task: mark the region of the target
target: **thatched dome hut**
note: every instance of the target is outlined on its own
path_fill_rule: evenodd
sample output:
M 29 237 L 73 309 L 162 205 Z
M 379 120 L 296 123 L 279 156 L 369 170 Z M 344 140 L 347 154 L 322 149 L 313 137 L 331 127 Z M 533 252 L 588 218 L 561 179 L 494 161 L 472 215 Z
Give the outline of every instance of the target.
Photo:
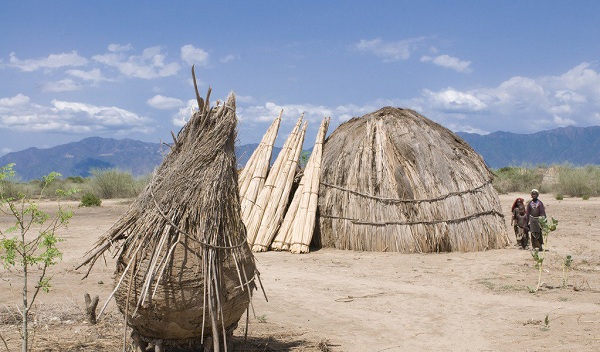
M 451 131 L 412 110 L 386 107 L 359 118 L 354 118 L 340 125 L 326 141 L 323 150 L 323 165 L 319 195 L 319 228 L 315 241 L 321 246 L 357 250 L 406 252 L 477 251 L 505 247 L 509 242 L 498 196 L 492 185 L 492 174 L 481 157 L 465 142 Z

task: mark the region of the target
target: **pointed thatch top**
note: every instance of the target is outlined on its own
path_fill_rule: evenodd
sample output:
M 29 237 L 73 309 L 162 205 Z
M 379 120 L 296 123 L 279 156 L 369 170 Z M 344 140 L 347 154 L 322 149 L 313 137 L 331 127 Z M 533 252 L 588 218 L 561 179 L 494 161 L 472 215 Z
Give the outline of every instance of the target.
M 423 252 L 455 250 L 479 250 L 502 247 L 506 244 L 506 231 L 497 194 L 491 185 L 492 175 L 481 157 L 463 140 L 447 129 L 412 110 L 387 107 L 359 118 L 354 118 L 339 126 L 326 141 L 323 153 L 323 170 L 319 195 L 321 242 L 326 245 L 347 249 Z
M 198 109 L 176 137 L 169 153 L 155 172 L 149 184 L 120 219 L 100 238 L 83 263 L 92 266 L 110 247 L 116 247 L 118 255 L 113 293 L 117 304 L 136 336 L 145 339 L 169 340 L 171 344 L 202 345 L 204 336 L 212 333 L 215 350 L 219 350 L 219 336 L 226 336 L 226 329 L 233 329 L 248 306 L 254 286 L 255 270 L 254 258 L 246 241 L 245 228 L 241 218 L 234 144 L 236 136 L 235 96 L 232 92 L 223 104 L 210 107 L 210 88 L 205 101 L 198 96 Z

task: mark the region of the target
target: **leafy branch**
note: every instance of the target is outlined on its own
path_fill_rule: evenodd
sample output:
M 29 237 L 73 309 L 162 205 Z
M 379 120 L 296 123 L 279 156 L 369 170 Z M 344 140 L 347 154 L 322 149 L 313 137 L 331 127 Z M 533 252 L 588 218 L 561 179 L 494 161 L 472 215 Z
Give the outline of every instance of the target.
M 529 286 L 528 285 L 528 289 L 530 293 L 534 293 L 538 291 L 540 287 L 541 283 L 541 278 L 543 270 L 543 266 L 544 260 L 546 256 L 548 239 L 550 233 L 556 230 L 558 223 L 557 219 L 551 218 L 549 222 L 546 217 L 539 217 L 539 222 L 542 233 L 544 246 L 542 251 L 535 249 L 531 251 L 531 254 L 535 262 L 536 262 L 535 267 L 539 272 L 537 285 L 535 289 Z
M 57 231 L 62 228 L 66 227 L 73 215 L 72 211 L 65 210 L 59 202 L 55 214 L 51 215 L 40 209 L 38 202 L 42 197 L 47 187 L 55 180 L 62 176 L 58 173 L 52 172 L 42 178 L 42 188 L 37 201 L 21 194 L 14 198 L 5 196 L 2 188 L 0 188 L 0 212 L 14 219 L 13 225 L 4 230 L 0 229 L 0 261 L 6 270 L 19 272 L 16 276 L 22 277 L 22 307 L 20 311 L 22 316 L 22 352 L 29 351 L 28 340 L 28 315 L 37 298 L 40 291 L 48 292 L 51 286 L 48 268 L 58 263 L 63 257 L 57 245 L 64 240 L 58 238 Z M 0 187 L 7 178 L 14 176 L 13 163 L 0 168 Z M 58 198 L 78 191 L 74 189 L 66 191 L 57 191 Z

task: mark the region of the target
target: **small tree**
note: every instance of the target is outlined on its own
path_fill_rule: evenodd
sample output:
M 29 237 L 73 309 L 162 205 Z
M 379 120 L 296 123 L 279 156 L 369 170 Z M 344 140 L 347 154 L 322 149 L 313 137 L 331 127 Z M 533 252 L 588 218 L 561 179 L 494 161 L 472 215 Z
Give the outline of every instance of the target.
M 528 286 L 529 293 L 533 293 L 538 291 L 541 284 L 541 278 L 543 270 L 543 263 L 546 256 L 546 251 L 548 242 L 548 238 L 550 233 L 556 230 L 558 223 L 557 219 L 551 218 L 549 221 L 546 217 L 540 216 L 539 221 L 540 227 L 542 231 L 543 241 L 543 251 L 539 251 L 535 249 L 531 251 L 531 255 L 536 263 L 535 266 L 539 272 L 537 285 L 535 289 Z
M 47 271 L 49 267 L 56 264 L 62 259 L 62 254 L 56 245 L 62 240 L 57 236 L 56 231 L 67 225 L 73 214 L 71 211 L 65 211 L 59 202 L 56 214 L 51 215 L 39 209 L 39 204 L 34 200 L 22 194 L 15 198 L 5 196 L 3 190 L 0 188 L 0 211 L 14 219 L 14 225 L 5 230 L 0 230 L 0 261 L 8 271 L 17 271 L 17 276 L 22 278 L 22 304 L 21 308 L 22 326 L 21 332 L 22 344 L 22 351 L 27 352 L 29 348 L 28 343 L 28 315 L 40 291 L 48 292 L 50 288 L 50 278 Z M 46 188 L 61 174 L 53 172 L 42 178 L 43 186 L 39 196 L 41 198 Z M 0 168 L 0 182 L 14 175 L 12 163 Z M 68 191 L 57 190 L 57 196 L 62 197 L 78 191 L 73 189 Z

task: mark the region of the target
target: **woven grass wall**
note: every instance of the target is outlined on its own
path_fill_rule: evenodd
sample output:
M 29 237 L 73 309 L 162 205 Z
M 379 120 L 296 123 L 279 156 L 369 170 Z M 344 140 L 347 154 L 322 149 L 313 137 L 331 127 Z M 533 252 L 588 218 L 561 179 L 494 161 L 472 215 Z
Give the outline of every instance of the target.
M 317 246 L 356 250 L 406 252 L 477 251 L 503 247 L 508 244 L 507 232 L 497 193 L 491 185 L 492 175 L 481 157 L 465 142 L 449 130 L 411 110 L 386 107 L 360 118 L 354 118 L 339 126 L 326 141 L 323 150 L 323 166 L 319 196 L 319 227 L 315 241 Z

